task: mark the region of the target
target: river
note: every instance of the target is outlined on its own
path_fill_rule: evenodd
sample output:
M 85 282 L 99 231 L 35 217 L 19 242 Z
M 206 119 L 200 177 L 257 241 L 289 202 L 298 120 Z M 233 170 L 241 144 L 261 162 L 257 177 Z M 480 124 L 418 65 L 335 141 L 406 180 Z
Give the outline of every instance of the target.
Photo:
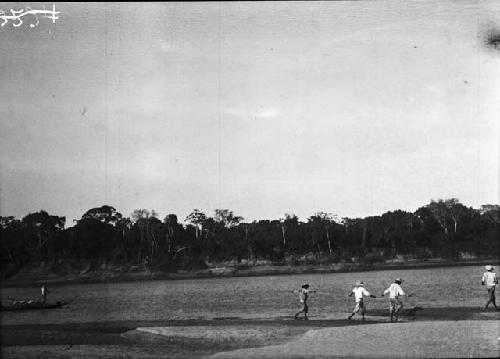
M 300 288 L 303 283 L 310 283 L 310 290 L 317 290 L 309 296 L 310 319 L 330 319 L 345 318 L 353 306 L 354 299 L 347 297 L 356 280 L 365 281 L 365 288 L 379 298 L 367 300 L 368 311 L 387 309 L 388 299 L 379 297 L 381 293 L 397 276 L 403 279 L 402 287 L 408 293 L 415 293 L 413 297 L 405 299 L 407 307 L 420 306 L 425 308 L 434 307 L 482 307 L 486 298 L 485 289 L 480 284 L 484 266 L 453 267 L 399 270 L 387 270 L 351 273 L 312 274 L 179 280 L 159 280 L 110 283 L 74 284 L 50 286 L 49 302 L 62 301 L 70 304 L 60 309 L 18 312 L 2 312 L 1 325 L 32 324 L 59 324 L 130 321 L 205 320 L 238 318 L 245 319 L 272 319 L 289 318 L 299 307 L 298 296 L 290 291 Z M 39 287 L 2 288 L 1 295 L 3 305 L 13 299 L 36 298 L 39 292 Z

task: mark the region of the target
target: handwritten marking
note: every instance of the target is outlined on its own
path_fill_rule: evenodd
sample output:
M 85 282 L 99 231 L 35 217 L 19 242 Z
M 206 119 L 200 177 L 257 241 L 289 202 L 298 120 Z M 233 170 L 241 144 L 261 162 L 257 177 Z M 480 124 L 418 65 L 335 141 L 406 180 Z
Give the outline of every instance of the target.
M 3 21 L 0 25 L 2 27 L 8 23 L 11 19 L 13 27 L 20 27 L 23 23 L 22 17 L 28 15 L 34 16 L 36 20 L 35 24 L 31 23 L 29 27 L 33 28 L 39 25 L 38 15 L 44 15 L 41 17 L 50 19 L 54 24 L 59 18 L 60 12 L 55 10 L 55 5 L 53 3 L 52 10 L 46 10 L 44 5 L 42 10 L 35 10 L 30 7 L 26 7 L 26 10 L 22 9 L 18 10 L 10 9 L 10 15 L 6 14 L 3 10 L 0 9 L 0 19 Z

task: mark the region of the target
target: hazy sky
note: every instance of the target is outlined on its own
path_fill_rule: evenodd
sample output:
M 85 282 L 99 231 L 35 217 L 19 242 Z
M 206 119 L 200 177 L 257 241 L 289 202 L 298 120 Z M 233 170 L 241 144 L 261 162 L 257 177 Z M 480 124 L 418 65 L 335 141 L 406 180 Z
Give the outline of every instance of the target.
M 0 28 L 0 103 L 1 215 L 22 216 L 41 209 L 67 217 L 68 225 L 90 208 L 108 203 L 127 216 L 136 208 L 156 209 L 162 217 L 173 212 L 182 220 L 195 207 L 211 215 L 216 208 L 228 208 L 247 220 L 280 218 L 285 213 L 296 213 L 302 220 L 320 210 L 344 216 L 367 216 L 397 209 L 413 211 L 433 199 L 456 197 L 469 206 L 499 202 L 500 80 L 500 51 L 485 46 L 485 34 L 500 27 L 500 1 L 413 2 L 397 1 L 234 3 L 163 3 L 55 4 L 61 18 L 54 23 L 42 18 L 38 27 L 6 25 Z M 20 9 L 27 4 L 3 3 L 1 10 Z M 28 3 L 33 8 L 41 8 L 41 3 Z

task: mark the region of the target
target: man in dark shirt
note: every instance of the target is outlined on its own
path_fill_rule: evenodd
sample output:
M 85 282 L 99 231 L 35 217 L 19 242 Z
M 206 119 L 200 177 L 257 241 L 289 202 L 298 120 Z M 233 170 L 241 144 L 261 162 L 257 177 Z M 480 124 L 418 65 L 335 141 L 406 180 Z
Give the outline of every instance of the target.
M 292 293 L 298 293 L 301 306 L 302 306 L 301 310 L 295 314 L 294 318 L 299 320 L 299 314 L 304 313 L 304 320 L 308 320 L 307 313 L 308 315 L 308 304 L 307 306 L 308 293 L 314 293 L 317 291 L 309 291 L 309 284 L 303 284 L 300 290 L 292 291 Z

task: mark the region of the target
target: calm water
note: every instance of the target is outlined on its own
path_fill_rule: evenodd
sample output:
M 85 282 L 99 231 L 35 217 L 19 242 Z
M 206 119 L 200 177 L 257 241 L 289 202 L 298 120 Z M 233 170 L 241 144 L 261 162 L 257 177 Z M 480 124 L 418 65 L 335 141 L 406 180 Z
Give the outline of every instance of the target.
M 17 312 L 6 312 L 1 314 L 2 325 L 17 324 L 47 324 L 99 322 L 106 321 L 192 319 L 212 319 L 220 317 L 236 317 L 252 319 L 265 319 L 291 315 L 298 307 L 298 295 L 289 293 L 306 282 L 319 293 L 309 295 L 310 319 L 328 319 L 343 318 L 352 308 L 354 299 L 346 297 L 356 280 L 363 280 L 367 290 L 379 297 L 382 291 L 398 276 L 403 278 L 403 289 L 408 293 L 414 293 L 416 297 L 406 298 L 407 306 L 440 307 L 482 306 L 485 299 L 485 290 L 480 284 L 484 266 L 466 266 L 464 267 L 378 271 L 358 273 L 313 274 L 261 277 L 150 281 L 103 284 L 75 284 L 50 287 L 50 302 L 68 301 L 71 305 L 57 310 Z M 3 288 L 1 294 L 4 305 L 10 299 L 34 297 L 38 295 L 39 287 L 26 288 Z M 387 298 L 367 299 L 368 309 L 387 309 Z

